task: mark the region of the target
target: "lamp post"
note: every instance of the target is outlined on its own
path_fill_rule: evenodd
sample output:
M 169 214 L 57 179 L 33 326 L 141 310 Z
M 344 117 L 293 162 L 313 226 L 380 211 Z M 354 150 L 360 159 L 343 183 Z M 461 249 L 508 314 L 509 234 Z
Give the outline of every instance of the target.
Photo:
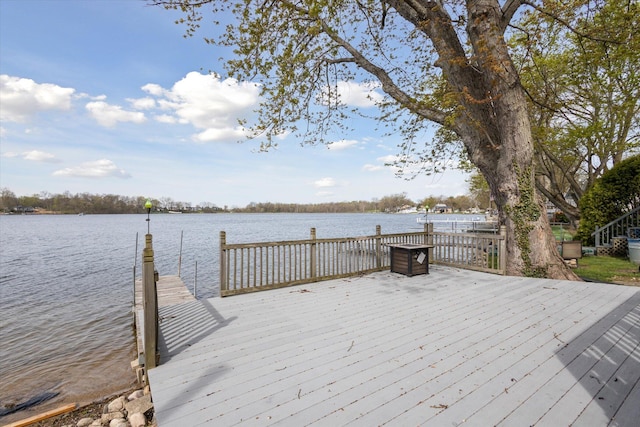
M 147 210 L 147 214 L 148 214 L 146 221 L 147 221 L 148 229 L 148 233 L 146 234 L 150 234 L 150 211 L 152 207 L 152 204 L 150 200 L 148 199 L 147 199 L 144 206 Z

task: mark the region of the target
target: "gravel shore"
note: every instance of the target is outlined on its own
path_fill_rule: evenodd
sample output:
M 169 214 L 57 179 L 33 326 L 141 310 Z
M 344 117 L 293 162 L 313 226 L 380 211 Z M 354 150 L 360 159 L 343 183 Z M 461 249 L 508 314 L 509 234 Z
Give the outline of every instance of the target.
M 95 425 L 110 425 L 109 421 L 102 421 L 101 424 L 97 424 L 97 420 L 105 420 L 104 416 L 108 411 L 109 405 L 115 401 L 124 398 L 125 402 L 132 395 L 137 392 L 142 392 L 137 388 L 133 388 L 125 392 L 79 407 L 71 412 L 50 418 L 34 424 L 31 426 L 46 427 L 76 427 L 79 425 L 93 425 L 88 423 L 88 419 L 94 420 Z M 144 413 L 147 421 L 145 426 L 156 426 L 152 407 Z M 131 423 L 126 422 L 125 426 L 131 426 Z

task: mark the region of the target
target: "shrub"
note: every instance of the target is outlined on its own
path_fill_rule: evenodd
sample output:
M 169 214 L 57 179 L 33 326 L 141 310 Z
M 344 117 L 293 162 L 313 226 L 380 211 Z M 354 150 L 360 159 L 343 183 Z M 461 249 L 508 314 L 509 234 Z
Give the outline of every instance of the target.
M 580 206 L 581 218 L 577 236 L 586 245 L 594 244 L 591 234 L 599 227 L 603 226 L 632 210 L 640 206 L 640 154 L 621 161 L 608 171 L 604 173 L 580 199 Z

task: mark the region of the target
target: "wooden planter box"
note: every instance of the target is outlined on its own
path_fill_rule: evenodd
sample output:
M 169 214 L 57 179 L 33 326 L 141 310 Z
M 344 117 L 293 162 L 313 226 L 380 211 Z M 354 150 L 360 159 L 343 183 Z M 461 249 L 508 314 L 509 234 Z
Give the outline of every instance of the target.
M 432 245 L 406 244 L 392 244 L 388 246 L 392 249 L 390 253 L 391 259 L 391 271 L 409 276 L 421 274 L 429 274 L 429 261 L 428 250 L 434 246 Z

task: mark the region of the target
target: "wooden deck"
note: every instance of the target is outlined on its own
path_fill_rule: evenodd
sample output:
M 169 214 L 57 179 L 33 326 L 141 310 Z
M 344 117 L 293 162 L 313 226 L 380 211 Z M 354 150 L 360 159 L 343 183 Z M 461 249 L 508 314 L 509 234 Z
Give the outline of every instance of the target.
M 386 272 L 232 297 L 193 301 L 161 308 L 161 365 L 148 372 L 159 427 L 207 425 L 364 426 L 386 425 L 475 426 L 503 425 L 508 426 L 638 426 L 640 418 L 640 289 L 622 286 L 499 276 L 435 265 L 429 275 L 407 276 Z

